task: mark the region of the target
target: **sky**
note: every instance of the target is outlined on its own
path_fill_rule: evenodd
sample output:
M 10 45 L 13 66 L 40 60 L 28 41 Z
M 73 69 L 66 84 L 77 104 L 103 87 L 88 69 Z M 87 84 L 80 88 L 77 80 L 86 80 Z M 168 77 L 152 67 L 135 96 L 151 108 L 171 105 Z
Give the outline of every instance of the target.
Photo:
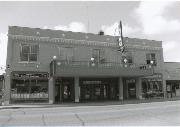
M 7 44 L 7 40 L 8 26 L 18 26 L 38 28 L 71 31 L 78 32 L 97 33 L 102 30 L 108 35 L 116 35 L 115 29 L 118 27 L 118 24 L 121 19 L 123 26 L 123 34 L 125 37 L 144 38 L 154 40 L 163 41 L 163 46 L 164 60 L 167 62 L 180 62 L 180 37 L 179 39 L 180 31 L 180 15 L 179 11 L 180 5 L 180 1 L 126 1 L 116 1 L 112 2 L 104 1 L 94 1 L 89 2 L 85 1 L 78 2 L 72 1 L 65 2 L 61 1 L 56 1 L 52 2 L 48 1 L 42 1 L 38 2 L 34 1 L 0 1 L 0 74 L 3 73 L 6 63 Z

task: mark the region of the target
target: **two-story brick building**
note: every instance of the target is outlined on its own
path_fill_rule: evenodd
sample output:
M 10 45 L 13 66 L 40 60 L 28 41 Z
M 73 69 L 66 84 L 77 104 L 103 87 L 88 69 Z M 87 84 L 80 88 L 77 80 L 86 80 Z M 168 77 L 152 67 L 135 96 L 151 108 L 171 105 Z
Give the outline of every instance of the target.
M 7 65 L 8 67 L 6 71 L 5 81 L 6 95 L 6 103 L 12 103 L 20 101 L 27 101 L 36 102 L 43 101 L 51 103 L 55 103 L 68 101 L 73 102 L 112 100 L 135 99 L 140 99 L 152 97 L 163 97 L 166 92 L 165 81 L 163 74 L 163 56 L 162 41 L 123 37 L 125 48 L 124 54 L 118 51 L 118 36 L 100 35 L 101 34 L 84 33 L 56 30 L 10 26 L 8 32 Z

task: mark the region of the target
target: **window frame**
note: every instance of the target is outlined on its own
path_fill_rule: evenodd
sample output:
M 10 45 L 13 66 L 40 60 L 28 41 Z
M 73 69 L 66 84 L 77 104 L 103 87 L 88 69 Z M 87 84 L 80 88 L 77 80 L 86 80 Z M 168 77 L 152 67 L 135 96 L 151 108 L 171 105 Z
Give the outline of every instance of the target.
M 93 49 L 92 50 L 92 56 L 95 60 L 95 62 L 99 64 L 103 64 L 107 62 L 106 56 L 105 53 L 106 55 L 106 50 L 105 49 L 95 48 Z M 98 52 L 98 55 L 96 60 L 95 53 L 94 51 Z M 97 54 L 96 53 L 96 55 L 97 55 Z
M 134 60 L 133 53 L 131 52 L 125 52 L 124 56 L 123 54 L 122 57 L 121 61 L 124 65 L 125 64 L 124 60 L 126 58 L 127 59 L 127 63 L 126 64 L 134 64 Z M 130 57 L 132 62 L 128 62 L 130 61 Z
M 20 62 L 36 63 L 39 61 L 39 51 L 40 45 L 38 44 L 33 44 L 21 43 L 20 46 Z M 29 48 L 29 52 L 27 54 L 27 60 L 22 60 L 23 50 L 23 46 L 28 46 Z M 36 60 L 35 61 L 31 60 L 30 59 L 31 55 L 36 55 Z M 32 54 L 33 49 L 33 45 L 34 46 L 36 47 L 37 45 L 37 49 L 36 53 L 33 52 Z
M 58 46 L 59 54 L 60 59 L 63 60 L 68 61 L 71 62 L 69 61 L 74 61 L 74 55 L 75 57 L 74 52 L 74 47 L 64 47 Z M 71 54 L 73 55 L 67 55 L 69 54 L 67 53 Z M 69 51 L 71 51 L 70 53 Z M 69 59 L 70 58 L 72 59 Z
M 149 65 L 151 64 L 151 61 L 155 62 L 153 64 L 153 66 L 157 66 L 157 62 L 156 53 L 146 53 L 146 64 Z M 154 58 L 151 56 L 154 55 Z M 149 58 L 148 60 L 148 56 L 149 54 Z

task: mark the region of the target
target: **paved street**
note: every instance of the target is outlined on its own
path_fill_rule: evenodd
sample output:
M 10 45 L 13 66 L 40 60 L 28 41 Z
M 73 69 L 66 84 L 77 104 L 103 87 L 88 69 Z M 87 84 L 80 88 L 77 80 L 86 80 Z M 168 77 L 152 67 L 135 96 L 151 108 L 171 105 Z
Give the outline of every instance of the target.
M 134 104 L 118 105 L 96 106 L 83 106 L 69 107 L 65 107 L 31 108 L 9 109 L 4 109 L 0 110 L 0 126 L 11 125 L 17 126 L 22 125 L 22 126 L 27 125 L 36 125 L 40 126 L 47 125 L 86 125 L 106 125 L 104 126 L 113 125 L 137 125 L 135 126 L 142 125 L 170 125 L 176 125 L 180 126 L 180 101 L 169 101 L 167 102 L 160 102 L 148 103 Z

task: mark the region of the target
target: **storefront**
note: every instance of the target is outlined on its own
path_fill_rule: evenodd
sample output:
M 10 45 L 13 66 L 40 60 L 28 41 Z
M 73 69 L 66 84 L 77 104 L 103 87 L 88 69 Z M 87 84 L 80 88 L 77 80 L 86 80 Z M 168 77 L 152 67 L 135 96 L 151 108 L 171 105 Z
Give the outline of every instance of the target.
M 166 85 L 167 93 L 167 97 L 170 98 L 180 96 L 180 80 L 166 80 Z
M 124 78 L 123 83 L 123 93 L 124 99 L 135 99 L 136 97 L 136 79 L 134 78 Z
M 95 101 L 112 100 L 117 100 L 118 98 L 118 79 L 116 78 L 80 78 L 80 101 Z
M 142 96 L 144 99 L 151 98 L 163 98 L 164 94 L 163 93 L 163 85 L 162 76 L 161 74 L 157 74 L 155 75 L 146 77 L 142 79 Z
M 74 78 L 72 77 L 57 77 L 55 83 L 55 103 L 66 102 L 74 102 Z
M 27 72 L 13 72 L 12 75 L 11 92 L 11 102 L 44 102 L 48 102 L 48 75 L 47 73 L 43 73 Z

